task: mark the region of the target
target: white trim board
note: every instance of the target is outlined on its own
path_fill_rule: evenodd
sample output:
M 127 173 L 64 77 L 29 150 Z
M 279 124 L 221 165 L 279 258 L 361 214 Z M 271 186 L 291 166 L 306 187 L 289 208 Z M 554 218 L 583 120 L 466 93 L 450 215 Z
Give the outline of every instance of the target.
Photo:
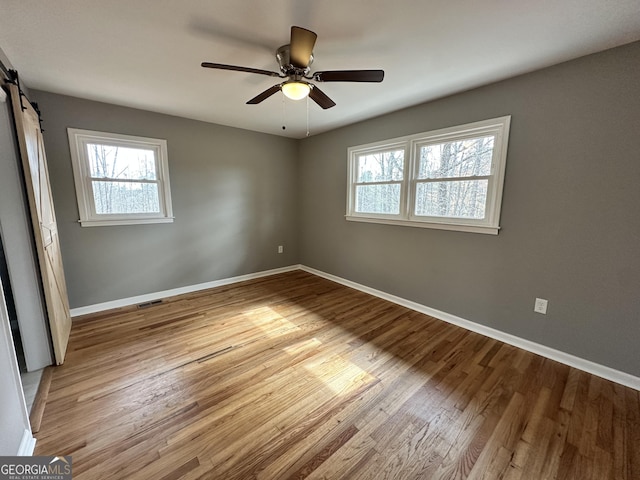
M 301 269 L 299 264 L 290 266 L 227 278 L 163 291 L 155 292 L 97 304 L 70 309 L 70 313 L 72 317 L 80 316 L 138 304 L 175 296 L 245 281 Z
M 293 265 L 291 266 L 249 274 L 153 293 L 72 309 L 70 313 L 72 317 L 89 314 L 193 292 L 296 270 L 301 270 L 380 298 L 480 334 L 539 355 L 614 382 L 640 391 L 640 378 L 632 375 L 525 339 L 465 319 L 373 288 L 303 265 Z
M 16 455 L 19 456 L 32 456 L 35 449 L 36 440 L 33 436 L 31 430 L 24 430 L 24 431 L 18 451 Z
M 300 269 L 307 272 L 389 301 L 391 302 L 480 334 L 542 356 L 597 376 L 626 386 L 640 391 L 640 378 L 624 372 L 575 356 L 571 354 L 506 333 L 436 309 L 377 290 L 306 266 L 301 266 Z

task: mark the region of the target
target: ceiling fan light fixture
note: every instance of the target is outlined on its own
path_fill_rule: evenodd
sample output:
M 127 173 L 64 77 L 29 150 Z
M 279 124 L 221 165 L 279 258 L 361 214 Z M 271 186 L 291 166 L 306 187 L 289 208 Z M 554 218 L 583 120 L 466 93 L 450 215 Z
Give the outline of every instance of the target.
M 291 81 L 283 83 L 281 89 L 285 96 L 293 100 L 300 100 L 308 96 L 310 92 L 310 87 L 308 83 L 296 81 Z

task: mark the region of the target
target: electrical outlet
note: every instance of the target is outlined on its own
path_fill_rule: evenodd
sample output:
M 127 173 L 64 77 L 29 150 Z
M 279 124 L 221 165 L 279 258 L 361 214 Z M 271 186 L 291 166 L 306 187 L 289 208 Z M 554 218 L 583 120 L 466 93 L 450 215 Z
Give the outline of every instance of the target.
M 539 298 L 536 298 L 534 306 L 534 312 L 542 314 L 546 314 L 547 312 L 548 300 Z
M 284 249 L 282 245 L 279 245 L 278 248 L 278 253 L 281 254 L 283 253 Z

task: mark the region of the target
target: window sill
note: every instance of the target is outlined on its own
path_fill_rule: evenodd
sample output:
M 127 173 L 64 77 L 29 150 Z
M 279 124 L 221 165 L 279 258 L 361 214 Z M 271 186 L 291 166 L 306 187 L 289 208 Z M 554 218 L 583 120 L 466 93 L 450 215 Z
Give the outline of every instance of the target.
M 394 225 L 444 230 L 496 235 L 499 233 L 500 227 L 484 226 L 461 224 L 426 222 L 392 219 L 366 217 L 347 215 L 345 217 L 347 221 Z
M 119 225 L 151 224 L 160 223 L 173 223 L 174 217 L 164 217 L 160 218 L 152 218 L 130 219 L 96 220 L 78 220 L 82 227 L 106 226 Z

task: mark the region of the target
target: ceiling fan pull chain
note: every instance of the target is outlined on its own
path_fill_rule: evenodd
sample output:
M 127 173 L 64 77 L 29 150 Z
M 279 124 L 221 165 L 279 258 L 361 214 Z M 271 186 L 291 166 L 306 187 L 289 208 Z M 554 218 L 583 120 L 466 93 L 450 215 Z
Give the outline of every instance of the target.
M 286 107 L 285 96 L 283 92 L 282 94 L 282 130 L 286 130 L 285 122 L 286 114 L 286 110 L 285 105 Z
M 309 111 L 309 96 L 307 96 L 306 99 L 306 115 L 307 125 L 306 136 L 308 137 L 310 136 L 309 119 L 310 112 Z

